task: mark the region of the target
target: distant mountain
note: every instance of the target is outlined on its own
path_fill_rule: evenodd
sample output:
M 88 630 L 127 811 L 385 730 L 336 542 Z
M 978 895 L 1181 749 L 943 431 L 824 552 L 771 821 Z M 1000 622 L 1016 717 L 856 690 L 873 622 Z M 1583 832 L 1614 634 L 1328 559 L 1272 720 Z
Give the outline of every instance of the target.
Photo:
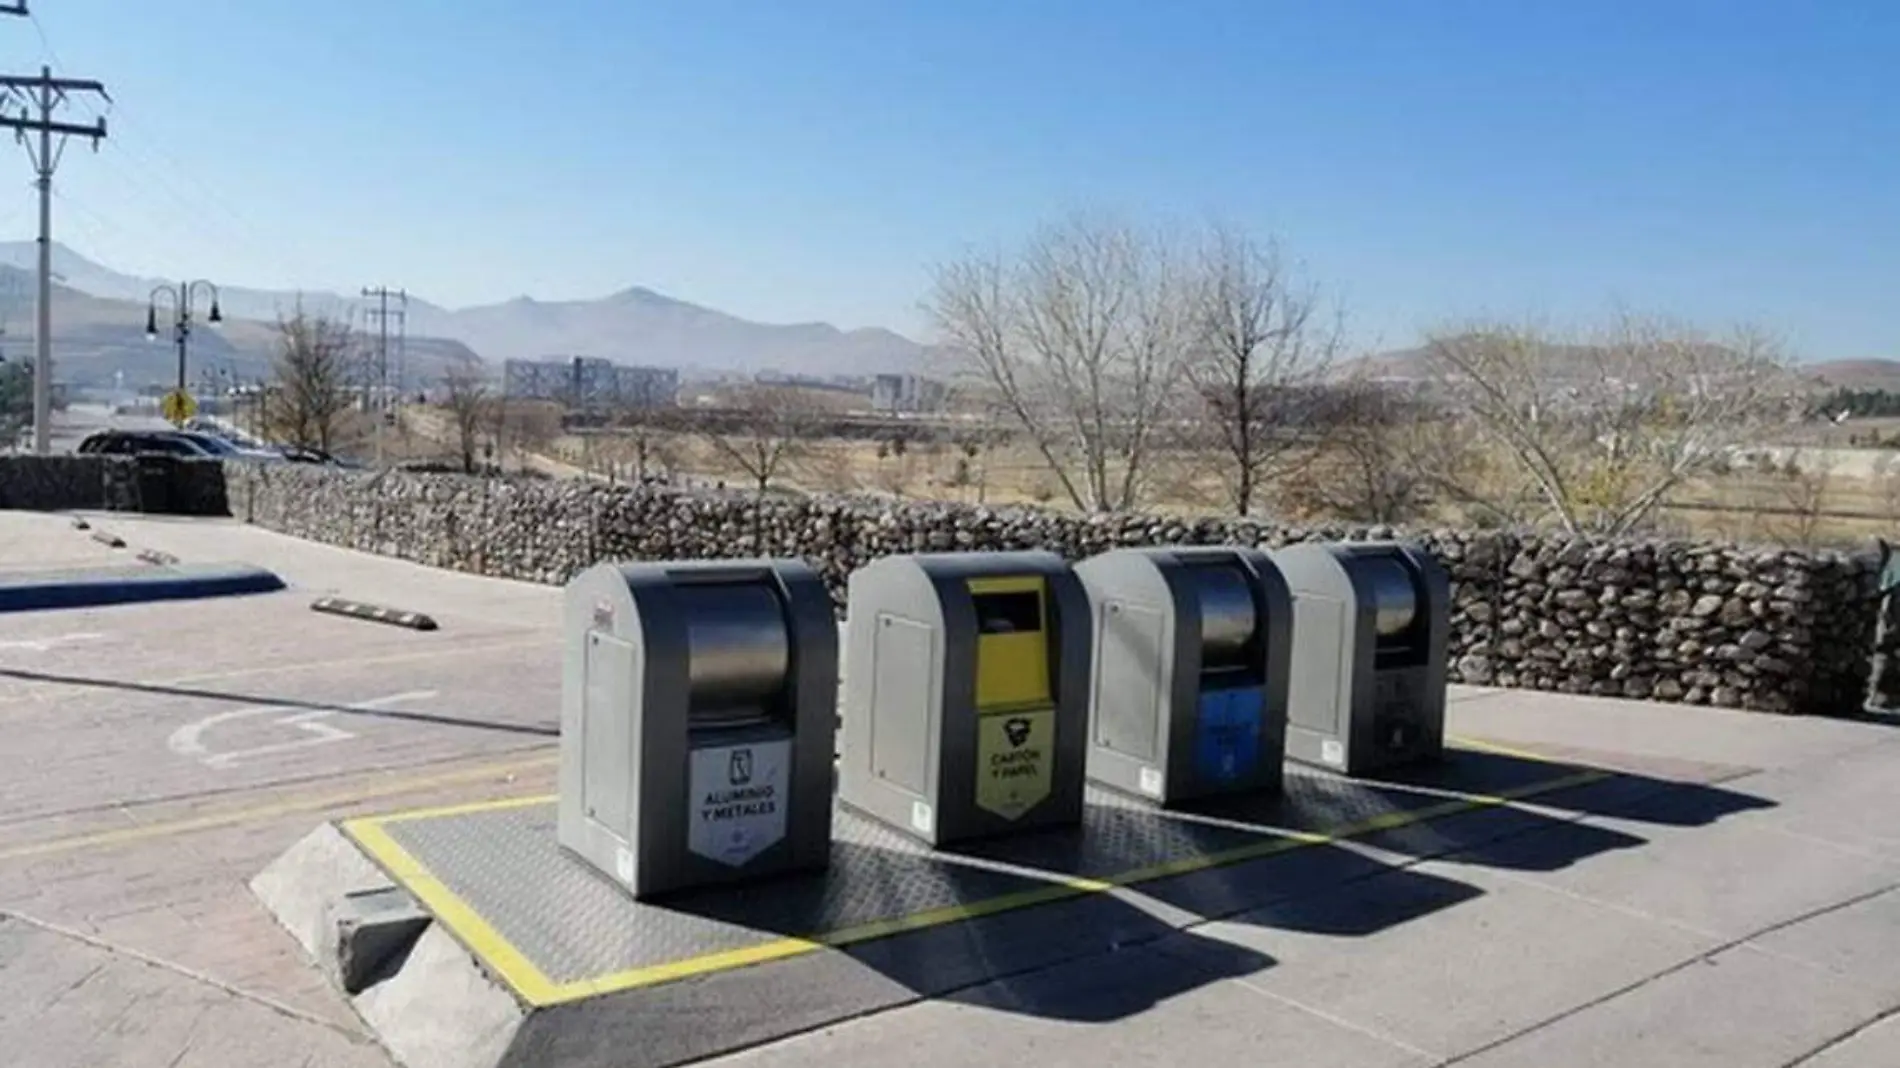
M 1333 377 L 1363 376 L 1403 381 L 1422 380 L 1429 377 L 1426 361 L 1427 351 L 1423 348 L 1410 348 L 1369 354 L 1339 361 L 1333 368 Z
M 1793 368 L 1802 377 L 1826 386 L 1859 389 L 1885 389 L 1900 392 L 1900 360 L 1872 359 L 1823 361 L 1795 364 Z M 1336 369 L 1338 375 L 1357 374 L 1400 381 L 1424 382 L 1432 377 L 1427 361 L 1429 353 L 1424 346 L 1370 354 L 1341 362 Z M 1561 366 L 1563 361 L 1559 359 L 1552 366 Z M 1564 350 L 1556 350 L 1561 357 Z
M 151 341 L 145 334 L 149 288 L 135 300 L 92 295 L 66 283 L 53 285 L 53 354 L 56 364 L 56 380 L 79 388 L 108 388 L 122 382 L 126 388 L 170 384 L 176 377 L 176 353 L 167 312 L 160 312 L 160 339 Z M 222 324 L 208 324 L 202 308 L 188 343 L 187 383 L 195 390 L 202 388 L 207 369 L 222 382 L 252 382 L 270 376 L 276 350 L 275 313 L 255 318 L 237 315 L 227 303 Z M 0 262 L 0 359 L 30 359 L 35 349 L 34 274 Z M 404 352 L 410 381 L 433 381 L 454 364 L 478 358 L 462 343 L 440 338 L 409 337 Z M 85 277 L 79 272 L 55 271 L 68 279 Z
M 1828 361 L 1810 365 L 1805 369 L 1826 386 L 1850 389 L 1877 389 L 1900 393 L 1900 360 L 1869 358 L 1870 359 Z
M 462 343 L 487 360 L 579 355 L 605 357 L 617 363 L 665 366 L 701 373 L 776 371 L 814 376 L 853 375 L 919 370 L 931 352 L 928 348 L 883 328 L 843 331 L 824 322 L 780 325 L 751 322 L 636 286 L 596 300 L 540 301 L 525 296 L 497 304 L 451 310 L 412 296 L 407 306 L 408 351 L 415 353 L 418 338 L 440 338 Z M 124 275 L 55 243 L 52 267 L 65 286 L 86 295 L 145 303 L 154 286 L 173 282 Z M 225 315 L 268 322 L 302 302 L 307 310 L 343 314 L 368 302 L 325 291 L 302 294 L 253 289 L 219 283 Z M 33 242 L 0 242 L 0 265 L 32 270 L 37 261 Z

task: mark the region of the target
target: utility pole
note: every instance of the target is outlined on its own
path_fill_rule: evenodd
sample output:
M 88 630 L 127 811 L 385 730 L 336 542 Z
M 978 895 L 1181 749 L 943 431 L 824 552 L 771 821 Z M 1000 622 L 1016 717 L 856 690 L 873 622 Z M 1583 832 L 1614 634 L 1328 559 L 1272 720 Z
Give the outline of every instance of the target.
M 55 111 L 67 102 L 69 94 L 90 93 L 111 101 L 100 81 L 54 77 L 49 66 L 43 66 L 39 76 L 0 75 L 0 89 L 9 101 L 22 98 L 26 104 L 15 114 L 0 105 L 0 128 L 11 128 L 25 147 L 36 172 L 39 201 L 38 284 L 33 394 L 34 410 L 34 451 L 38 456 L 50 453 L 52 378 L 51 339 L 51 204 L 52 180 L 68 136 L 88 137 L 95 151 L 107 134 L 104 117 L 89 125 L 54 120 Z M 26 15 L 25 3 L 3 9 L 5 14 Z
M 388 286 L 364 287 L 361 296 L 377 299 L 376 306 L 366 309 L 365 314 L 377 321 L 378 340 L 374 399 L 371 406 L 374 421 L 375 460 L 378 467 L 382 466 L 384 459 L 384 423 L 387 416 L 384 409 L 388 402 L 389 336 L 389 320 L 392 315 L 406 325 L 407 294 L 403 289 L 391 290 Z M 393 312 L 389 306 L 392 297 L 399 301 L 399 308 Z

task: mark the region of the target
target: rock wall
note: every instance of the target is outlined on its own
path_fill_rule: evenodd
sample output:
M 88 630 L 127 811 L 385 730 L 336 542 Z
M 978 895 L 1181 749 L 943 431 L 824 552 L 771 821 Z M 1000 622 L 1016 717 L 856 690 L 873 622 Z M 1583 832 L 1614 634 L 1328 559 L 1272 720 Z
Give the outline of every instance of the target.
M 28 456 L 0 456 L 0 508 L 47 511 L 72 510 L 114 510 L 193 515 L 228 515 L 223 467 L 215 460 L 195 460 L 155 454 L 136 456 L 67 455 L 46 457 Z
M 1075 560 L 1118 545 L 1238 543 L 1271 547 L 1305 539 L 1347 540 L 1407 537 L 1442 559 L 1453 581 L 1451 676 L 1463 682 L 1801 713 L 1844 714 L 1861 708 L 1875 629 L 1877 560 L 1870 556 L 1653 541 L 1593 542 L 1541 534 L 1341 527 L 1293 528 L 1248 521 L 1141 516 L 1075 517 L 1031 510 L 835 499 L 768 499 L 641 488 L 396 473 L 361 474 L 290 465 L 226 467 L 233 513 L 263 526 L 305 538 L 482 574 L 558 583 L 601 559 L 801 556 L 823 570 L 840 598 L 847 573 L 876 556 L 915 551 L 1049 549 Z
M 94 456 L 54 456 L 50 457 L 0 456 L 0 508 L 27 510 L 101 509 L 105 507 L 106 495 L 103 458 Z

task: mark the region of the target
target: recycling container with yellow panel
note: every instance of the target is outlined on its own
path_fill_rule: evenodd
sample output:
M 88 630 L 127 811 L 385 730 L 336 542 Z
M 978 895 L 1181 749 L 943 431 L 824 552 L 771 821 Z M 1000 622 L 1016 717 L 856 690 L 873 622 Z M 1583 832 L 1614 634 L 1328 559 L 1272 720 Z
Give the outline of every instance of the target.
M 882 558 L 855 572 L 849 579 L 845 640 L 846 673 L 842 705 L 839 796 L 843 804 L 932 845 L 1031 829 L 1080 824 L 1085 777 L 1090 636 L 1087 596 L 1066 562 L 1051 552 L 925 554 Z

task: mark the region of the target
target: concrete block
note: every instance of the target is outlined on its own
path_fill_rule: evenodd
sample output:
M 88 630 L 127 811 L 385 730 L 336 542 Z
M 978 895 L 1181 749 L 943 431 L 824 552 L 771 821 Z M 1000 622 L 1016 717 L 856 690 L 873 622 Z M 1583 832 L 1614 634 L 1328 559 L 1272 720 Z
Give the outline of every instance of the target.
M 251 879 L 250 889 L 281 926 L 285 928 L 311 958 L 321 963 L 333 948 L 334 903 L 350 895 L 368 891 L 396 889 L 396 884 L 331 823 L 319 826 Z M 334 964 L 323 967 L 334 975 Z
M 421 933 L 398 973 L 351 999 L 353 1006 L 404 1068 L 495 1068 L 503 1062 L 529 1012 L 508 990 L 489 977 L 474 959 L 441 925 L 431 925 Z
M 318 958 L 327 973 L 347 993 L 356 995 L 387 974 L 412 947 L 433 919 L 407 892 L 393 886 L 349 893 L 329 906 L 334 949 Z

